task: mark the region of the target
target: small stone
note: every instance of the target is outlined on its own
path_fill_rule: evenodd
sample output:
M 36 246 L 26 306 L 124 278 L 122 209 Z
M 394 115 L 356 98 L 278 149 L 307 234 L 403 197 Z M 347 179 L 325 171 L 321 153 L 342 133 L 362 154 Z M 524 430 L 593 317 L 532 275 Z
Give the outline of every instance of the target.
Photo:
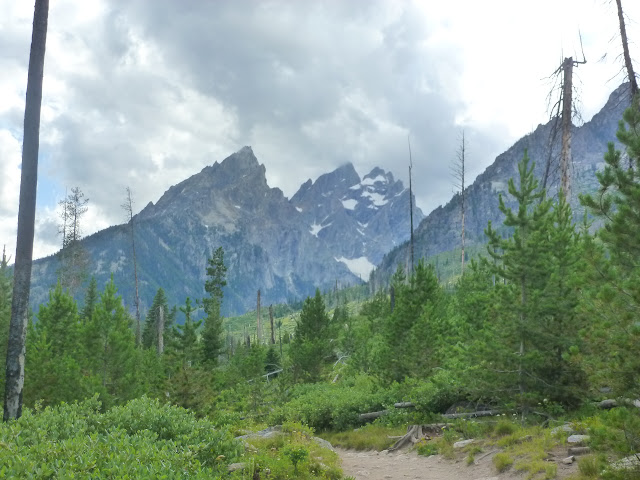
M 239 470 L 244 470 L 246 467 L 246 463 L 242 462 L 238 462 L 240 463 L 233 463 L 228 465 L 228 467 L 227 467 L 229 472 L 233 472 Z
M 568 465 L 573 463 L 575 459 L 575 457 L 574 456 L 571 456 L 564 458 L 562 461 L 563 464 L 567 464 Z
M 454 443 L 453 446 L 455 448 L 462 448 L 474 442 L 474 439 L 470 439 L 466 440 L 460 441 Z
M 573 444 L 577 445 L 581 445 L 589 441 L 589 435 L 577 435 L 573 434 L 575 435 L 570 435 L 567 440 L 567 442 Z
M 565 424 L 563 425 L 555 428 L 551 430 L 551 435 L 555 435 L 560 432 L 573 433 L 574 429 L 572 425 L 570 424 Z

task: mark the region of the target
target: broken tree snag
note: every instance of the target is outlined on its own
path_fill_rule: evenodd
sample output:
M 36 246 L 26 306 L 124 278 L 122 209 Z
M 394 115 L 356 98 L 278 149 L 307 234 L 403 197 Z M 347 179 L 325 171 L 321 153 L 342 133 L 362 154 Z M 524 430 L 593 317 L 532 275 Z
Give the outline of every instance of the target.
M 562 122 L 562 139 L 561 162 L 561 182 L 562 190 L 566 200 L 569 201 L 570 197 L 570 174 L 571 152 L 571 130 L 572 124 L 571 120 L 572 114 L 572 74 L 574 63 L 572 56 L 564 59 L 562 66 L 563 72 L 563 99 Z
M 493 416 L 502 413 L 497 410 L 485 410 L 483 411 L 469 412 L 465 413 L 447 414 L 442 415 L 442 417 L 450 419 L 465 418 L 472 418 L 489 416 Z
M 407 433 L 397 441 L 393 446 L 388 449 L 389 453 L 400 449 L 406 446 L 411 446 L 423 439 L 426 439 L 430 438 L 426 433 L 423 425 L 409 425 L 407 429 Z
M 359 415 L 359 419 L 362 421 L 374 420 L 389 413 L 387 409 L 382 411 L 372 412 L 368 413 L 364 413 Z
M 623 49 L 624 60 L 628 78 L 630 83 L 631 95 L 633 98 L 638 92 L 638 86 L 630 55 L 623 10 L 621 4 L 621 0 L 616 0 L 617 11 L 618 15 L 619 26 Z

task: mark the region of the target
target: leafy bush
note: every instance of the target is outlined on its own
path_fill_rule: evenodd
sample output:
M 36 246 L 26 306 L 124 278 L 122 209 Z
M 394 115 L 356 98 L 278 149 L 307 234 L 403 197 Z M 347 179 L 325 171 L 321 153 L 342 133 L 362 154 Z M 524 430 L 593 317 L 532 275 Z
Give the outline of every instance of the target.
M 438 448 L 435 443 L 427 442 L 420 442 L 417 446 L 417 453 L 420 455 L 425 456 L 438 455 Z
M 293 399 L 274 411 L 269 422 L 275 424 L 288 420 L 298 421 L 308 425 L 319 431 L 328 430 L 336 430 L 340 431 L 360 425 L 359 414 L 365 412 L 375 411 L 383 409 L 384 405 L 395 402 L 392 394 L 388 391 L 380 388 L 368 377 L 360 377 L 353 385 L 315 384 L 306 384 L 296 386 L 292 394 Z
M 500 452 L 493 457 L 493 461 L 494 465 L 499 473 L 501 473 L 505 471 L 511 467 L 513 463 L 513 458 L 506 453 Z
M 226 465 L 238 456 L 241 447 L 225 432 L 215 430 L 211 422 L 196 419 L 193 414 L 181 408 L 160 405 L 158 401 L 142 398 L 112 409 L 103 414 L 99 413 L 100 404 L 95 397 L 81 403 L 72 405 L 62 404 L 56 407 L 34 412 L 27 410 L 19 420 L 0 425 L 0 478 L 127 478 L 212 478 L 226 469 Z

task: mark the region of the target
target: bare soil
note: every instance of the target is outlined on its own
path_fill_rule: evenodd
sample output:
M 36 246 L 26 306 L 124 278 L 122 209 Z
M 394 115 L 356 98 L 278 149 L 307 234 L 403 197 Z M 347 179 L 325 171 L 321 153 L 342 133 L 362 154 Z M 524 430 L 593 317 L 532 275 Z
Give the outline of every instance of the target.
M 524 480 L 527 475 L 511 470 L 498 475 L 491 460 L 496 452 L 478 459 L 473 465 L 467 465 L 464 457 L 454 460 L 448 460 L 439 455 L 426 457 L 417 455 L 415 451 L 407 450 L 393 453 L 372 451 L 364 452 L 336 449 L 342 460 L 342 466 L 345 476 L 351 476 L 358 480 L 476 480 Z M 566 448 L 561 451 L 552 452 L 553 456 L 550 461 L 555 461 L 558 465 L 557 478 L 562 479 L 576 472 L 577 466 L 575 462 L 571 465 L 563 465 L 562 460 L 566 455 Z

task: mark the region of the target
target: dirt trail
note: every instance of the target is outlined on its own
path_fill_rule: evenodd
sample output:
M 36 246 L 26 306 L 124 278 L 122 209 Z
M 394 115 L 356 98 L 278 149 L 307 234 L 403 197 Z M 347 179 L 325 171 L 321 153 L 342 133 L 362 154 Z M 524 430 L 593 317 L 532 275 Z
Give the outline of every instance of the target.
M 468 466 L 463 458 L 457 461 L 447 460 L 440 456 L 422 457 L 411 451 L 404 451 L 395 453 L 377 452 L 373 451 L 363 452 L 336 449 L 342 460 L 342 466 L 345 476 L 351 476 L 358 480 L 503 480 L 521 480 L 525 477 L 517 472 L 509 471 L 499 475 L 496 472 L 492 462 L 493 455 L 488 455 L 480 459 L 474 464 Z M 558 466 L 558 478 L 563 478 L 576 467 L 567 467 L 565 472 L 563 466 Z
M 467 466 L 464 461 L 449 461 L 437 455 L 427 457 L 419 456 L 414 452 L 405 452 L 391 453 L 370 451 L 362 452 L 336 449 L 342 460 L 342 466 L 345 476 L 352 476 L 357 480 L 436 480 L 463 480 L 498 479 L 492 464 L 490 456 L 479 461 L 477 465 Z M 519 478 L 501 475 L 499 480 L 506 480 L 510 478 Z

